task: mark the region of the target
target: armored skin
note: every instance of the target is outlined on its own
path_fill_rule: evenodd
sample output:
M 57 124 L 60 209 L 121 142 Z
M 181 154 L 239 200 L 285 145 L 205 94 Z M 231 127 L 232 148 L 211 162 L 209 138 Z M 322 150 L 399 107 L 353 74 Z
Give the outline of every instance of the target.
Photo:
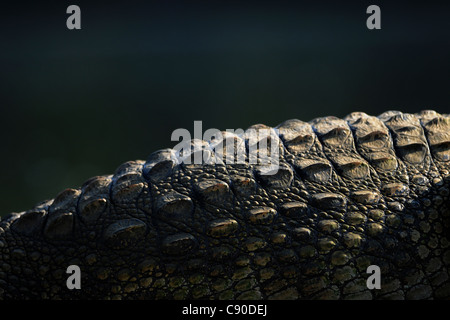
M 25 212 L 10 214 L 0 222 L 0 295 L 3 299 L 377 299 L 450 299 L 450 228 L 450 116 L 427 110 L 417 114 L 389 111 L 375 117 L 357 111 L 344 118 L 326 117 L 310 121 L 288 120 L 277 126 L 272 142 L 278 142 L 279 170 L 267 176 L 262 165 L 248 163 L 225 163 L 226 151 L 218 153 L 212 148 L 218 141 L 191 140 L 191 154 L 201 152 L 205 158 L 220 160 L 213 163 L 185 164 L 173 149 L 164 149 L 151 154 L 147 161 L 130 161 L 120 166 L 113 175 L 93 177 L 77 189 L 66 189 L 52 200 L 43 202 Z M 68 289 L 66 282 L 70 275 L 66 269 L 72 265 L 78 266 L 81 274 L 81 289 Z M 381 289 L 369 289 L 367 268 L 372 265 L 379 266 L 381 274 Z M 249 140 L 244 136 L 223 134 L 236 145 L 249 150 Z M 249 129 L 269 128 L 257 124 Z

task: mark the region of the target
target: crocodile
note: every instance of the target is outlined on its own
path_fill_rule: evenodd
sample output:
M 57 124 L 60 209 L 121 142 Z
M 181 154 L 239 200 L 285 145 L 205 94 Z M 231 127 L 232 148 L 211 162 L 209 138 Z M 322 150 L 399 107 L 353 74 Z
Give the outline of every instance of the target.
M 0 222 L 0 298 L 7 299 L 245 299 L 450 299 L 450 242 L 449 235 L 450 213 L 450 115 L 425 110 L 414 114 L 388 110 L 377 117 L 355 111 L 342 119 L 332 116 L 319 118 L 306 122 L 295 119 L 286 121 L 273 128 L 261 124 L 252 126 L 247 131 L 264 129 L 277 134 L 270 136 L 271 146 L 276 144 L 279 155 L 278 169 L 268 175 L 263 164 L 251 163 L 247 157 L 241 164 L 218 161 L 212 163 L 190 164 L 183 161 L 175 149 L 165 149 L 154 152 L 145 160 L 129 161 L 119 166 L 113 175 L 96 176 L 88 180 L 79 188 L 70 188 L 27 211 L 6 215 Z M 207 141 L 193 139 L 184 155 L 191 156 L 199 152 L 210 158 L 223 159 L 231 149 L 211 148 L 220 140 L 213 138 Z M 248 135 L 227 133 L 221 139 L 248 150 L 251 146 Z M 378 268 L 381 284 L 370 288 L 368 270 L 374 266 Z M 69 286 L 75 274 L 74 266 L 78 268 L 79 287 Z

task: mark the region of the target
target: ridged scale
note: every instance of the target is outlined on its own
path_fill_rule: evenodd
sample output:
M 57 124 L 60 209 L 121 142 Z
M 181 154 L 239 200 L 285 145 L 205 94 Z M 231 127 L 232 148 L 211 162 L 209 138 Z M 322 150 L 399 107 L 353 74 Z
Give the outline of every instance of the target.
M 371 299 L 421 299 L 450 297 L 450 242 L 447 237 L 449 224 L 450 117 L 429 110 L 413 115 L 390 110 L 375 118 L 359 111 L 344 118 L 326 117 L 306 122 L 295 120 L 286 121 L 274 128 L 256 124 L 248 129 L 267 129 L 274 132 L 270 139 L 279 143 L 280 169 L 273 175 L 266 175 L 266 166 L 250 164 L 247 156 L 251 140 L 226 132 L 222 137 L 230 139 L 245 161 L 238 164 L 227 164 L 228 149 L 217 150 L 219 140 L 206 141 L 192 140 L 188 151 L 181 155 L 170 149 L 156 151 L 145 161 L 130 161 L 120 166 L 113 175 L 94 177 L 77 189 L 67 189 L 56 197 L 25 212 L 12 214 L 0 222 L 0 295 L 4 298 L 95 298 L 110 299 L 155 298 L 184 299 Z M 65 269 L 72 264 L 80 265 L 83 289 L 70 291 L 65 286 Z M 382 272 L 382 290 L 369 290 L 366 286 L 366 267 L 372 264 L 378 265 Z M 182 160 L 202 153 L 205 165 L 184 164 Z

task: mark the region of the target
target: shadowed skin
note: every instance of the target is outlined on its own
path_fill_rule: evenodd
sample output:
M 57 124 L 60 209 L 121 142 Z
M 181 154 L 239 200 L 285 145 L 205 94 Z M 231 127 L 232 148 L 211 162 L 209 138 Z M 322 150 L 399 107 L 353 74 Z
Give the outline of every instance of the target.
M 150 155 L 147 161 L 130 161 L 120 166 L 113 175 L 93 177 L 77 189 L 66 189 L 52 200 L 46 201 L 25 212 L 11 214 L 0 222 L 0 298 L 9 299 L 281 299 L 441 299 L 450 297 L 450 249 L 449 232 L 450 206 L 450 116 L 427 110 L 415 115 L 389 111 L 375 117 L 357 111 L 344 118 L 326 117 L 310 121 L 290 120 L 277 126 L 272 142 L 278 142 L 280 168 L 274 175 L 265 175 L 263 166 L 248 163 L 236 164 L 223 163 L 229 149 L 221 153 L 210 148 L 221 141 L 191 140 L 190 149 L 183 157 L 202 151 L 205 159 L 218 160 L 216 164 L 185 164 L 173 149 L 160 150 Z M 69 290 L 66 285 L 69 265 L 78 265 L 81 271 L 81 289 Z M 367 289 L 369 265 L 378 265 L 381 271 L 381 289 Z M 223 135 L 238 148 L 248 152 L 252 139 L 231 134 Z M 262 124 L 248 129 L 269 129 Z

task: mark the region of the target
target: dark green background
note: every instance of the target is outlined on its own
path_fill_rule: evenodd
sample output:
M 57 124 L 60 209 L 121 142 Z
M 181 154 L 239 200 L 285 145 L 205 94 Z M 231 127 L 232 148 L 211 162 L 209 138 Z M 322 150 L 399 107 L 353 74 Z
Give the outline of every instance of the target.
M 293 4 L 289 2 L 250 2 L 190 1 L 165 3 L 128 1 L 97 3 L 82 1 L 46 3 L 40 2 L 31 4 L 2 5 L 0 17 L 1 61 L 0 86 L 0 129 L 1 137 L 0 214 L 24 210 L 68 187 L 78 187 L 91 176 L 112 173 L 118 165 L 128 160 L 144 159 L 155 150 L 176 145 L 169 139 L 175 128 L 193 129 L 193 120 L 203 120 L 203 128 L 246 128 L 256 122 L 274 126 L 290 117 L 307 120 L 326 115 L 344 116 L 354 110 L 377 114 L 390 109 L 412 112 L 432 108 L 440 112 L 449 113 L 450 58 L 450 6 L 442 3 L 388 3 L 384 1 L 337 3 L 318 1 Z M 66 7 L 71 4 L 80 5 L 82 14 L 82 30 L 71 31 L 66 28 Z M 382 14 L 382 30 L 370 31 L 366 28 L 366 8 L 371 4 L 380 5 Z

